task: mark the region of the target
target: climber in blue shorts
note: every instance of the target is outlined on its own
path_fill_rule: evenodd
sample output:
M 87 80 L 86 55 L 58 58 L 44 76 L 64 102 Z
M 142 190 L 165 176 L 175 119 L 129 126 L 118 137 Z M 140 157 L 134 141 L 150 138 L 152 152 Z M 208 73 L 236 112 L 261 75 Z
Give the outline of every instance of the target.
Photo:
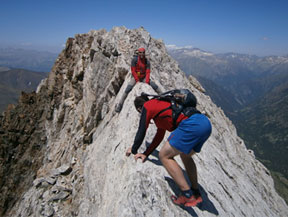
M 160 160 L 165 168 L 179 187 L 182 193 L 183 194 L 177 197 L 173 195 L 171 198 L 176 205 L 195 206 L 203 201 L 198 187 L 197 170 L 196 165 L 192 157 L 192 155 L 200 151 L 204 143 L 209 137 L 211 133 L 211 124 L 208 118 L 203 114 L 201 114 L 195 107 L 195 113 L 189 117 L 185 116 L 182 112 L 177 118 L 175 127 L 172 116 L 171 103 L 166 101 L 155 99 L 150 100 L 144 96 L 135 97 L 134 103 L 137 111 L 141 113 L 140 123 L 135 137 L 133 146 L 126 151 L 126 157 L 133 153 L 136 160 L 140 158 L 144 162 L 150 154 L 154 151 L 164 138 L 166 130 L 172 132 L 169 137 L 168 140 L 161 149 L 159 153 Z M 157 131 L 151 144 L 147 148 L 144 153 L 137 153 L 137 151 L 141 145 L 145 137 L 146 132 L 152 119 L 157 127 Z M 173 157 L 180 155 L 191 183 L 191 189 L 188 184 L 180 167 Z

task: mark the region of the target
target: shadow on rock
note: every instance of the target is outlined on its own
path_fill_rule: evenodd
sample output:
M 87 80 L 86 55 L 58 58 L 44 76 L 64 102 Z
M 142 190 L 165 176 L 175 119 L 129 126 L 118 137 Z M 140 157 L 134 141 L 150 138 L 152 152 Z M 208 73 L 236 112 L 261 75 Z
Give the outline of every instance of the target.
M 148 158 L 147 161 L 149 161 L 157 165 L 158 166 L 162 166 L 162 163 L 159 159 L 159 151 L 155 150 L 151 155 L 157 158 L 158 159 L 154 159 Z
M 204 188 L 200 185 L 199 186 L 199 190 L 200 190 L 203 201 L 203 202 L 197 205 L 198 208 L 203 211 L 207 211 L 215 215 L 219 215 L 219 213 L 216 208 L 212 202 L 208 197 L 208 195 Z M 165 179 L 174 193 L 174 194 L 178 196 L 182 193 L 181 192 L 179 188 L 172 178 L 168 177 L 165 177 Z M 187 207 L 181 206 L 181 208 L 188 212 L 192 216 L 198 216 L 192 207 Z
M 148 157 L 147 161 L 149 161 L 153 163 L 158 166 L 162 166 L 162 164 L 159 158 L 159 151 L 157 150 L 155 150 L 150 154 L 156 158 L 157 159 L 152 159 Z M 152 144 L 146 141 L 145 146 L 146 144 L 146 148 L 150 146 L 148 145 Z

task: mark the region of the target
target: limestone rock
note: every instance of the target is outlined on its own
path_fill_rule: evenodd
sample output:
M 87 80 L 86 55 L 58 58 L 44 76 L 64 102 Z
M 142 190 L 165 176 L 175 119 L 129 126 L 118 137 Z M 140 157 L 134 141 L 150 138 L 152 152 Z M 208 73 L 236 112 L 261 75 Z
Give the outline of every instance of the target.
M 66 165 L 62 165 L 62 166 L 57 168 L 52 171 L 53 176 L 58 176 L 62 174 L 62 175 L 66 175 L 70 173 L 72 169 L 69 165 L 65 164 Z
M 235 127 L 219 108 L 204 94 L 204 90 L 195 78 L 187 79 L 176 63 L 167 53 L 162 41 L 154 39 L 142 28 L 130 30 L 124 27 L 115 27 L 109 33 L 105 30 L 91 31 L 86 34 L 80 34 L 67 40 L 66 47 L 59 56 L 49 76 L 39 86 L 32 101 L 22 100 L 23 106 L 29 107 L 36 103 L 35 111 L 42 111 L 37 115 L 30 111 L 31 123 L 37 123 L 37 128 L 27 127 L 28 138 L 22 140 L 23 144 L 29 144 L 26 149 L 28 153 L 34 142 L 30 135 L 38 135 L 37 140 L 43 148 L 34 155 L 27 173 L 36 172 L 34 178 L 20 177 L 28 183 L 14 203 L 5 206 L 5 201 L 13 195 L 12 186 L 16 189 L 20 186 L 16 182 L 6 188 L 1 187 L 1 192 L 5 192 L 1 201 L 1 213 L 6 216 L 81 216 L 85 217 L 138 216 L 281 216 L 288 216 L 288 208 L 283 199 L 276 193 L 273 181 L 268 171 L 245 146 L 242 139 L 238 137 Z M 169 196 L 180 191 L 162 165 L 158 158 L 159 146 L 146 163 L 137 162 L 131 157 L 125 157 L 125 150 L 132 145 L 140 117 L 133 105 L 134 97 L 144 92 L 156 94 L 148 84 L 138 83 L 129 94 L 119 114 L 114 112 L 115 106 L 119 101 L 131 77 L 130 62 L 134 52 L 139 47 L 145 47 L 151 62 L 151 78 L 163 90 L 178 88 L 188 88 L 194 93 L 198 100 L 197 108 L 209 117 L 213 127 L 212 134 L 200 153 L 194 157 L 198 167 L 199 181 L 204 201 L 199 207 L 183 209 L 172 204 Z M 0 135 L 10 135 L 12 140 L 18 130 L 25 129 L 25 125 L 19 125 L 14 117 L 15 111 L 11 108 L 1 120 Z M 39 188 L 37 183 L 43 183 L 38 180 L 46 180 L 57 167 L 56 183 Z M 145 150 L 145 144 L 151 142 L 155 133 L 155 127 L 152 123 L 140 151 Z M 13 151 L 9 156 L 15 156 L 18 162 L 29 159 L 26 154 L 17 155 L 18 149 L 9 149 L 6 144 L 4 151 Z M 5 168 L 16 167 L 17 163 L 12 163 L 7 160 L 0 162 Z M 176 160 L 183 166 L 177 156 Z M 7 184 L 10 179 L 4 179 Z M 167 131 L 165 140 L 169 135 Z

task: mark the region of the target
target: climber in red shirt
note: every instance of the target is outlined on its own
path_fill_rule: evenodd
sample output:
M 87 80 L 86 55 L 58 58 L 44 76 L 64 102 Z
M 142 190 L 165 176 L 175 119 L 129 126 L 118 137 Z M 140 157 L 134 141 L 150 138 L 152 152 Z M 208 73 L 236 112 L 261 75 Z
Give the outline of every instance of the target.
M 173 122 L 171 104 L 170 102 L 153 99 L 149 100 L 146 96 L 140 96 L 135 98 L 134 104 L 138 112 L 141 112 L 141 116 L 138 130 L 136 134 L 133 146 L 126 151 L 126 156 L 130 156 L 131 152 L 136 160 L 140 158 L 144 163 L 148 156 L 154 151 L 164 138 L 166 130 L 172 132 L 169 137 L 168 140 L 161 149 L 159 153 L 159 157 L 163 165 L 182 191 L 182 195 L 178 197 L 173 195 L 171 198 L 176 205 L 195 206 L 203 201 L 198 187 L 197 170 L 192 155 L 199 152 L 205 142 L 209 137 L 211 133 L 211 124 L 208 118 L 202 114 L 195 108 L 195 113 L 189 117 L 188 117 L 181 113 L 176 120 L 176 128 Z M 137 152 L 145 137 L 146 131 L 149 125 L 152 119 L 157 127 L 157 131 L 151 144 L 149 145 L 144 153 L 137 153 Z M 180 167 L 174 159 L 176 155 L 180 155 L 191 183 L 191 189 L 188 184 Z
M 145 49 L 143 48 L 139 48 L 138 51 L 138 57 L 137 55 L 132 59 L 131 66 L 131 71 L 136 83 L 140 81 L 143 81 L 148 84 L 150 83 L 150 62 L 145 56 Z M 145 77 L 145 82 L 144 80 Z
M 131 70 L 133 78 L 130 79 L 130 81 L 127 86 L 124 93 L 121 98 L 119 103 L 116 106 L 115 111 L 119 113 L 121 110 L 124 102 L 126 98 L 129 93 L 133 88 L 137 82 L 144 82 L 150 85 L 155 91 L 159 93 L 158 88 L 158 87 L 150 78 L 150 70 L 151 72 L 150 66 L 150 62 L 145 56 L 145 49 L 143 48 L 139 48 L 133 58 L 131 62 Z

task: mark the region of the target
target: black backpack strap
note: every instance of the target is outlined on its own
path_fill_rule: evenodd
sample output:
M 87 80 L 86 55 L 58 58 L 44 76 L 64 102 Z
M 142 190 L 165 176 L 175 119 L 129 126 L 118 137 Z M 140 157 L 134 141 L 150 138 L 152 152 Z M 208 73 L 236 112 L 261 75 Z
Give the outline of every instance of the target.
M 153 118 L 153 119 L 156 118 L 162 113 L 168 110 L 169 109 L 171 109 L 171 106 L 170 106 L 166 108 L 157 113 Z
M 175 105 L 176 107 L 175 102 L 171 102 L 171 105 L 168 107 L 158 112 L 153 118 L 153 119 L 156 118 L 162 113 L 170 109 L 172 110 L 172 116 L 173 126 L 173 130 L 176 129 L 177 125 L 176 123 L 179 116 L 181 112 L 182 111 L 175 111 L 175 107 L 174 109 Z
M 150 97 L 148 96 L 153 97 L 154 97 L 154 98 L 159 96 L 160 95 L 156 95 L 148 94 L 144 92 L 143 93 L 142 91 L 141 96 L 145 96 Z

